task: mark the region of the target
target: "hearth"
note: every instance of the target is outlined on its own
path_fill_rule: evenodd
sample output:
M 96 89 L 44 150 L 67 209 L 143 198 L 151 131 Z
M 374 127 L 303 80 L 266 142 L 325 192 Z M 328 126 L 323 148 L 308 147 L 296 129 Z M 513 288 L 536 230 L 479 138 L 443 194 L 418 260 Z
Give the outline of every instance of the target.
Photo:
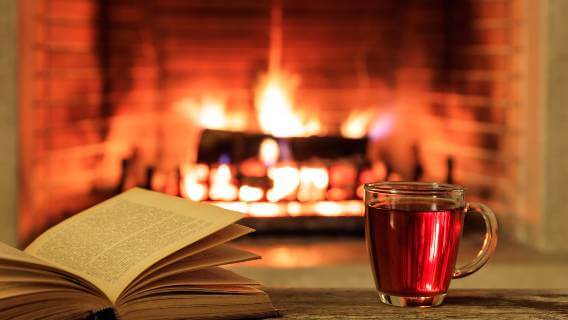
M 30 44 L 21 47 L 32 63 L 22 66 L 26 75 L 22 116 L 22 187 L 20 236 L 24 243 L 60 219 L 132 186 L 140 186 L 245 212 L 249 223 L 268 233 L 293 233 L 342 232 L 361 233 L 363 210 L 361 184 L 381 180 L 413 180 L 450 182 L 466 185 L 471 199 L 489 203 L 502 218 L 507 216 L 519 185 L 518 112 L 519 53 L 516 49 L 521 26 L 513 22 L 520 11 L 515 0 L 485 1 L 384 1 L 214 0 L 210 1 L 40 0 L 25 8 L 32 17 L 26 30 Z

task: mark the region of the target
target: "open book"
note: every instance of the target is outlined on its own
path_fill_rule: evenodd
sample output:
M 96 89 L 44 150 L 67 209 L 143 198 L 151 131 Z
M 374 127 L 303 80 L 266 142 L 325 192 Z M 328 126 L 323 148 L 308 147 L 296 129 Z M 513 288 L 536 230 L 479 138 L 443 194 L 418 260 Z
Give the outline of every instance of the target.
M 101 315 L 110 313 L 123 320 L 236 318 L 258 318 L 278 315 L 267 294 L 257 288 L 260 284 L 218 266 L 260 258 L 254 254 L 224 244 L 254 230 L 234 223 L 243 215 L 213 206 L 136 188 L 119 195 L 82 212 L 53 227 L 41 235 L 24 251 L 0 243 L 0 319 L 66 319 L 103 318 Z

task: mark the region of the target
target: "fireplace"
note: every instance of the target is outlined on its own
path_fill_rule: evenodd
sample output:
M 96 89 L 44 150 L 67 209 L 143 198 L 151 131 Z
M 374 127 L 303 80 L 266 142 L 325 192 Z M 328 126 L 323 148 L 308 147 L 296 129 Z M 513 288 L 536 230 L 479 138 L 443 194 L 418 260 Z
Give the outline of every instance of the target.
M 246 212 L 252 224 L 270 232 L 297 230 L 361 230 L 361 183 L 383 180 L 413 180 L 450 182 L 466 185 L 471 199 L 488 203 L 504 221 L 513 214 L 516 192 L 520 186 L 519 115 L 521 109 L 519 93 L 523 57 L 517 49 L 523 30 L 518 20 L 521 9 L 516 0 L 484 1 L 309 1 L 285 0 L 247 1 L 216 1 L 40 0 L 22 7 L 26 25 L 23 50 L 28 63 L 23 65 L 21 152 L 22 178 L 19 235 L 24 243 L 56 222 L 84 208 L 134 185 Z

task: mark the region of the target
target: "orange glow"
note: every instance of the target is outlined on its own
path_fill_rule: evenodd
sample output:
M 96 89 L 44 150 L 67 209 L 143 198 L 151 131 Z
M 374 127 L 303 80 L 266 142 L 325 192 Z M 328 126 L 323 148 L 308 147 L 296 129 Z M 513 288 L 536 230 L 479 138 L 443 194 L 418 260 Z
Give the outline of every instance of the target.
M 267 166 L 271 166 L 275 164 L 280 156 L 280 152 L 278 144 L 274 139 L 269 138 L 265 138 L 261 143 L 259 153 L 261 161 Z
M 267 217 L 284 216 L 286 213 L 286 208 L 284 204 L 280 204 L 267 202 L 258 202 L 254 203 L 250 203 L 248 210 L 249 215 L 255 217 Z
M 395 172 L 394 172 L 390 174 L 388 178 L 388 181 L 402 181 L 403 179 L 401 175 Z
M 225 106 L 219 101 L 214 100 L 210 99 L 205 99 L 201 106 L 198 120 L 199 124 L 202 128 L 215 129 L 223 129 L 227 127 L 227 118 L 225 115 Z
M 342 124 L 340 128 L 340 131 L 343 137 L 352 138 L 362 138 L 366 136 L 369 129 L 370 124 L 373 119 L 375 112 L 369 111 L 352 111 L 347 118 Z
M 295 167 L 291 165 L 282 165 L 270 168 L 269 167 L 268 174 L 269 178 L 273 179 L 273 187 L 267 191 L 267 199 L 271 202 L 276 202 L 285 199 L 290 196 L 294 194 L 297 189 L 300 182 L 300 177 L 299 170 Z
M 318 256 L 310 256 L 310 263 L 306 262 L 306 255 L 299 255 L 295 254 L 295 252 L 284 246 L 280 246 L 273 249 L 268 257 L 264 256 L 263 258 L 270 260 L 270 263 L 275 265 L 281 268 L 296 268 L 299 266 L 310 266 L 314 259 L 319 261 L 323 255 L 322 253 Z
M 210 186 L 211 184 L 209 195 L 211 199 L 216 200 L 225 200 L 230 201 L 236 199 L 238 191 L 236 186 L 233 184 L 231 168 L 225 164 L 221 164 L 219 167 L 213 170 L 210 177 Z
M 364 185 L 361 185 L 357 187 L 356 192 L 356 196 L 361 199 L 363 199 L 365 194 L 365 192 Z
M 256 158 L 248 158 L 240 164 L 239 168 L 241 172 L 244 176 L 251 177 L 264 177 L 266 174 L 266 168 L 264 164 L 259 160 Z
M 185 197 L 194 201 L 201 201 L 206 199 L 208 190 L 206 184 L 200 183 L 206 180 L 209 170 L 208 166 L 203 164 L 197 164 L 195 165 L 189 165 L 182 167 L 182 181 L 180 187 L 181 194 Z
M 383 180 L 385 176 L 386 178 L 387 172 L 387 167 L 385 163 L 380 161 L 377 161 L 373 163 L 372 167 L 373 175 L 374 175 L 376 180 Z
M 251 242 L 234 244 L 239 248 L 259 254 L 264 258 L 247 262 L 243 265 L 283 268 L 287 268 L 335 266 L 334 267 L 343 265 L 364 264 L 368 263 L 367 258 L 367 252 L 364 243 L 357 239 L 342 239 L 342 241 L 331 241 L 327 240 L 319 241 L 317 239 L 312 242 L 292 243 L 277 243 Z
M 331 187 L 351 187 L 356 184 L 357 174 L 357 170 L 356 166 L 348 162 L 338 163 L 331 166 L 329 170 L 329 177 Z
M 207 199 L 207 186 L 196 182 L 191 179 L 185 178 L 182 187 L 182 195 L 187 198 L 194 201 L 201 201 Z
M 298 199 L 301 201 L 315 201 L 324 199 L 326 191 L 329 181 L 329 177 L 327 169 L 323 167 L 302 167 L 300 171 L 300 188 L 298 194 Z
M 275 73 L 267 75 L 265 79 L 257 90 L 255 103 L 258 113 L 258 121 L 263 131 L 277 137 L 309 136 L 317 133 L 321 130 L 321 125 L 319 121 L 315 119 L 306 119 L 294 112 L 293 101 L 293 92 L 297 85 L 298 80 L 290 77 L 286 78 L 275 72 Z
M 318 214 L 324 216 L 338 216 L 342 215 L 343 211 L 341 206 L 339 203 L 331 201 L 321 201 L 314 205 L 314 211 Z
M 226 130 L 241 131 L 245 129 L 247 125 L 246 116 L 243 112 L 228 112 L 224 100 L 214 97 L 208 96 L 200 99 L 185 99 L 178 102 L 175 107 L 179 112 L 198 124 L 202 129 L 211 129 Z
M 247 214 L 252 217 L 272 217 L 295 216 L 311 216 L 315 215 L 330 216 L 362 216 L 364 213 L 364 203 L 360 200 L 350 200 L 346 201 L 320 201 L 304 203 L 293 201 L 286 203 L 258 202 L 230 201 L 212 201 L 208 203 L 227 209 L 232 210 Z
M 288 204 L 287 211 L 290 216 L 297 216 L 302 214 L 302 204 L 294 201 L 295 202 L 289 202 Z
M 308 210 L 319 215 L 326 216 L 360 216 L 364 215 L 364 203 L 359 200 L 349 200 L 347 201 L 322 201 L 314 202 L 310 208 L 304 208 L 304 210 Z
M 239 200 L 247 202 L 257 201 L 261 200 L 264 194 L 263 190 L 260 188 L 246 185 L 242 185 L 239 190 Z
M 327 199 L 332 200 L 344 200 L 348 199 L 353 196 L 353 191 L 349 188 L 332 188 L 327 191 Z
M 355 200 L 351 200 L 349 201 L 342 202 L 341 201 L 344 212 L 344 214 L 348 215 L 357 216 L 364 215 L 365 210 L 365 206 L 363 202 L 361 201 Z

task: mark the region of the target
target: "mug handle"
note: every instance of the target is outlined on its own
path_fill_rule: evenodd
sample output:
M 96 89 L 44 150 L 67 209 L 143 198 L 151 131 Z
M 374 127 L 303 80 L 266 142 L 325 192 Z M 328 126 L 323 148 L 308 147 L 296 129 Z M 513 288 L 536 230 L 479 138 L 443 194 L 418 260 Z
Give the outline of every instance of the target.
M 496 248 L 498 237 L 497 230 L 498 232 L 498 226 L 496 217 L 492 210 L 486 206 L 480 203 L 469 203 L 466 207 L 466 213 L 473 211 L 480 213 L 484 220 L 486 228 L 484 241 L 482 247 L 477 254 L 476 258 L 468 264 L 462 267 L 456 268 L 453 274 L 453 278 L 462 278 L 470 275 L 477 271 L 485 265 Z

